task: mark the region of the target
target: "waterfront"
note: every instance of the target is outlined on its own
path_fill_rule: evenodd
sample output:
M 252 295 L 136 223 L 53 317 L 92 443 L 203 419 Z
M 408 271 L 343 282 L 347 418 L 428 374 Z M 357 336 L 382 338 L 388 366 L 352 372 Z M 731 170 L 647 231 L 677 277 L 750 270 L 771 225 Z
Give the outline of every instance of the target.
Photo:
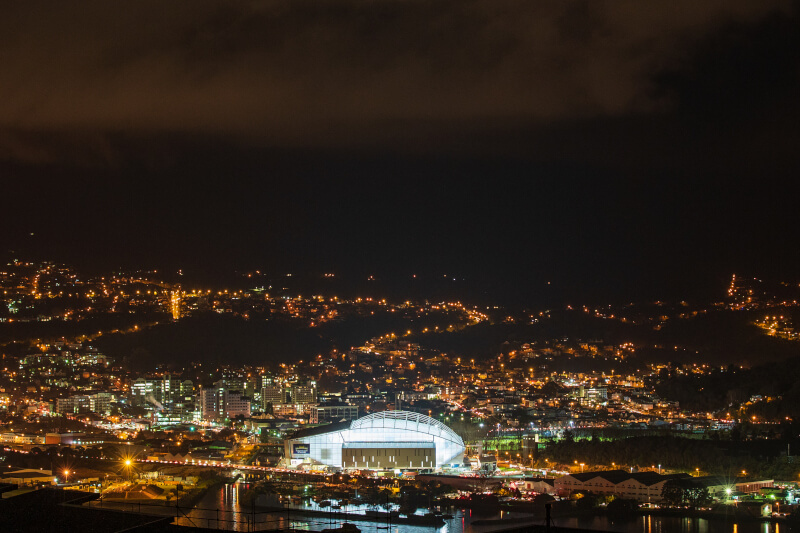
M 327 519 L 319 516 L 301 516 L 300 510 L 321 510 L 314 502 L 285 512 L 260 512 L 242 505 L 242 497 L 249 486 L 246 482 L 212 488 L 191 511 L 178 519 L 178 524 L 238 531 L 260 531 L 289 528 L 301 530 L 316 531 L 339 526 L 348 519 L 344 510 L 322 509 L 330 512 Z M 646 515 L 627 520 L 610 520 L 605 516 L 554 518 L 552 523 L 559 528 L 579 529 L 623 533 L 788 533 L 800 531 L 784 523 L 779 523 Z M 466 509 L 457 509 L 452 512 L 453 518 L 445 520 L 445 525 L 440 527 L 425 527 L 391 523 L 387 520 L 371 521 L 350 521 L 365 533 L 490 533 L 527 525 L 544 525 L 544 519 L 521 513 L 479 513 Z M 507 524 L 476 524 L 476 521 L 492 521 L 500 519 L 513 519 Z M 349 507 L 349 511 L 362 512 L 364 508 Z
M 554 524 L 559 527 L 570 528 L 582 528 L 587 530 L 606 531 L 617 533 L 786 533 L 797 532 L 798 528 L 792 528 L 786 524 L 754 521 L 740 522 L 700 518 L 652 516 L 647 515 L 630 520 L 611 521 L 606 517 L 602 516 L 582 518 L 573 517 L 553 520 Z

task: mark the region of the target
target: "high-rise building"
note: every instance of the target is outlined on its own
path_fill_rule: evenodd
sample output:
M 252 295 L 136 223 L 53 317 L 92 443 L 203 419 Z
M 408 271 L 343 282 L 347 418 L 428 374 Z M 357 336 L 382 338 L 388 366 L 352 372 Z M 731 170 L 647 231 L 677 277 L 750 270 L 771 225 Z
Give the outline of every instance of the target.
M 286 394 L 284 388 L 278 385 L 270 385 L 262 388 L 261 393 L 262 409 L 266 411 L 268 404 L 274 405 L 287 403 L 286 400 Z
M 223 375 L 222 379 L 220 380 L 223 386 L 229 390 L 233 391 L 237 391 L 244 392 L 246 387 L 246 383 L 247 379 L 241 375 L 226 371 Z
M 201 418 L 205 420 L 213 420 L 218 418 L 219 410 L 219 398 L 217 390 L 214 388 L 205 388 L 201 387 L 197 393 L 196 402 L 197 409 L 200 413 Z
M 162 397 L 163 384 L 161 380 L 155 379 L 138 378 L 132 383 L 130 391 L 131 404 L 138 407 L 152 408 L 156 402 L 160 402 Z
M 249 417 L 251 413 L 251 409 L 250 400 L 239 391 L 230 391 L 226 390 L 223 394 L 222 400 L 222 413 L 224 417 L 230 419 L 239 416 Z
M 229 419 L 238 416 L 250 416 L 251 410 L 250 399 L 244 395 L 241 391 L 228 389 L 220 380 L 211 387 L 207 388 L 201 388 L 197 396 L 197 404 L 201 417 L 205 420 Z
M 291 386 L 290 393 L 289 403 L 298 404 L 307 404 L 316 403 L 317 399 L 316 381 L 309 381 L 307 384 Z
M 165 374 L 161 382 L 161 402 L 164 404 L 169 404 L 175 401 L 180 396 L 181 390 L 181 381 L 176 377 L 174 377 L 170 374 Z

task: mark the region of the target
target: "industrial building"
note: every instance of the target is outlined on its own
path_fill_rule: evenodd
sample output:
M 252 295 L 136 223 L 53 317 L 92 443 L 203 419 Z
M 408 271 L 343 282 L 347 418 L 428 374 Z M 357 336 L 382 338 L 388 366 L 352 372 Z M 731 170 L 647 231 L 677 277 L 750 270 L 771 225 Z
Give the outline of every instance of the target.
M 565 496 L 577 491 L 585 491 L 605 495 L 614 495 L 628 499 L 633 499 L 643 502 L 661 502 L 663 487 L 666 482 L 675 479 L 679 480 L 691 477 L 686 473 L 663 475 L 649 471 L 637 473 L 631 473 L 624 470 L 609 470 L 569 474 L 554 480 L 554 493 Z
M 348 470 L 430 470 L 462 466 L 465 447 L 462 439 L 443 423 L 422 414 L 404 411 L 384 411 L 353 420 L 320 427 L 301 430 L 285 442 L 285 462 L 292 467 L 320 465 L 332 468 Z
M 569 474 L 552 480 L 525 479 L 516 486 L 522 490 L 551 493 L 566 496 L 576 491 L 590 492 L 603 495 L 615 495 L 622 498 L 633 499 L 643 502 L 659 502 L 663 500 L 663 487 L 669 480 L 688 481 L 706 488 L 713 499 L 720 500 L 729 499 L 731 494 L 750 493 L 775 486 L 773 479 L 752 480 L 746 481 L 713 476 L 693 477 L 686 473 L 681 473 L 664 475 L 651 471 L 632 473 L 622 470 L 611 470 Z

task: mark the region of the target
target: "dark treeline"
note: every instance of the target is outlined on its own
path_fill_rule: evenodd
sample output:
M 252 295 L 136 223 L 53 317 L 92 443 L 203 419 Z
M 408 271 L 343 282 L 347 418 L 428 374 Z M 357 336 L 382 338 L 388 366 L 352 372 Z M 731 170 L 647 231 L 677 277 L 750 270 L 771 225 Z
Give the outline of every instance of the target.
M 762 396 L 763 400 L 746 406 L 746 410 L 738 415 L 748 418 L 754 414 L 768 417 L 772 420 L 784 420 L 788 417 L 793 418 L 800 417 L 800 357 L 795 356 L 777 363 L 770 362 L 749 369 L 736 367 L 732 365 L 724 371 L 716 371 L 705 375 L 691 374 L 675 375 L 662 375 L 656 391 L 663 397 L 678 401 L 682 407 L 698 411 L 727 411 L 755 396 Z M 800 352 L 800 343 L 791 343 L 797 345 L 796 349 Z
M 72 339 L 82 336 L 89 336 L 96 335 L 98 331 L 125 330 L 131 328 L 135 325 L 143 325 L 156 322 L 169 320 L 169 315 L 162 313 L 148 313 L 143 312 L 135 314 L 99 314 L 77 321 L 63 321 L 57 320 L 42 322 L 35 321 L 27 322 L 14 321 L 0 324 L 0 345 L 15 343 L 26 345 L 37 341 L 52 342 L 63 338 Z
M 661 465 L 662 469 L 676 470 L 688 472 L 699 472 L 732 477 L 745 471 L 748 475 L 783 480 L 795 480 L 800 472 L 800 463 L 788 462 L 785 454 L 787 442 L 779 440 L 755 440 L 751 441 L 683 438 L 666 434 L 659 436 L 643 436 L 611 441 L 598 439 L 573 440 L 570 435 L 560 441 L 548 444 L 540 456 L 559 464 L 572 465 L 576 461 L 590 465 L 612 465 L 645 468 Z M 799 441 L 792 445 L 800 446 Z
M 179 367 L 194 361 L 216 363 L 273 365 L 311 359 L 319 354 L 327 354 L 334 348 L 344 353 L 354 346 L 360 346 L 369 338 L 394 332 L 400 335 L 409 329 L 417 330 L 426 327 L 445 327 L 450 324 L 456 324 L 463 318 L 445 313 L 432 314 L 423 317 L 403 316 L 399 313 L 379 312 L 365 317 L 352 315 L 310 328 L 305 320 L 251 313 L 250 319 L 214 313 L 199 313 L 174 323 L 164 323 L 136 333 L 105 335 L 95 341 L 95 345 L 111 356 L 124 358 L 124 362 L 133 370 L 150 371 L 158 364 Z
M 466 357 L 482 358 L 516 350 L 524 343 L 537 342 L 541 343 L 564 338 L 573 341 L 595 339 L 612 346 L 632 341 L 637 347 L 634 363 L 639 366 L 649 363 L 658 363 L 730 365 L 749 367 L 769 361 L 780 361 L 800 355 L 800 344 L 767 335 L 751 322 L 764 316 L 761 311 L 743 311 L 713 310 L 688 318 L 677 318 L 688 310 L 680 306 L 663 308 L 637 304 L 626 310 L 617 309 L 612 312 L 632 317 L 626 322 L 614 319 L 597 318 L 579 310 L 556 309 L 549 311 L 549 316 L 537 317 L 537 322 L 531 324 L 529 313 L 517 314 L 515 323 L 505 322 L 502 316 L 490 312 L 493 320 L 476 326 L 459 330 L 426 335 L 417 339 L 429 347 Z M 654 328 L 653 318 L 663 314 L 670 317 L 659 329 Z M 786 309 L 778 314 L 786 314 Z

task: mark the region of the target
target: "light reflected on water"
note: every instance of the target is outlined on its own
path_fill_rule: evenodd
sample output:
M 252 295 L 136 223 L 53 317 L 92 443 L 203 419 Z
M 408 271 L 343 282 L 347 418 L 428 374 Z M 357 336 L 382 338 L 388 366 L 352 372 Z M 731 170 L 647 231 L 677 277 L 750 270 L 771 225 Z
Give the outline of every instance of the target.
M 328 518 L 305 516 L 288 512 L 254 513 L 252 508 L 242 508 L 241 498 L 248 488 L 248 484 L 225 485 L 211 491 L 196 506 L 207 510 L 193 509 L 179 524 L 238 531 L 265 531 L 291 528 L 316 533 L 322 529 L 339 527 L 348 518 L 332 511 Z M 722 519 L 646 515 L 627 520 L 610 520 L 604 516 L 553 518 L 553 525 L 557 528 L 567 528 L 624 533 L 800 533 L 800 528 L 792 528 L 787 524 L 753 521 L 738 522 Z M 446 524 L 439 528 L 393 524 L 382 521 L 351 521 L 364 533 L 490 533 L 500 530 L 528 525 L 545 526 L 543 517 L 505 511 L 492 514 L 481 514 L 468 509 L 452 509 L 453 518 L 445 520 Z M 478 519 L 520 518 L 525 516 L 530 517 L 525 523 L 473 525 Z M 319 509 L 317 505 L 311 502 L 303 508 Z M 358 512 L 358 507 L 351 506 L 345 511 Z

